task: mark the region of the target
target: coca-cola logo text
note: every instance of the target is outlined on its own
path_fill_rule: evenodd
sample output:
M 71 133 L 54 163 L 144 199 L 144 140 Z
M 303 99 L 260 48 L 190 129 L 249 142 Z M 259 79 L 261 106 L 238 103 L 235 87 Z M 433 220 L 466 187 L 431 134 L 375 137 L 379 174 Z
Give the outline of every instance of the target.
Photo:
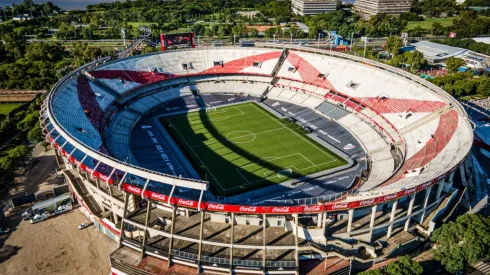
M 374 199 L 370 199 L 368 200 L 364 200 L 360 202 L 360 206 L 364 206 L 374 204 L 375 199 L 374 201 Z
M 150 198 L 153 199 L 162 201 L 166 201 L 167 200 L 165 195 L 153 192 L 150 193 Z
M 305 206 L 304 209 L 305 212 L 320 212 L 322 210 L 322 206 L 320 205 L 313 205 L 309 206 Z
M 223 210 L 225 209 L 225 205 L 221 204 L 215 204 L 209 203 L 211 204 L 208 204 L 207 208 L 211 210 Z
M 289 213 L 290 209 L 289 207 L 273 207 L 272 210 L 273 213 Z
M 128 191 L 135 194 L 139 194 L 141 193 L 141 189 L 136 187 L 130 186 L 132 185 L 127 185 L 127 189 L 126 187 L 127 191 Z
M 332 209 L 341 209 L 348 208 L 348 203 L 342 203 L 340 204 L 334 204 L 332 207 Z
M 251 206 L 241 206 L 239 209 L 240 212 L 255 212 L 257 211 L 257 207 Z
M 177 202 L 177 204 L 182 205 L 188 206 L 192 207 L 194 204 L 194 202 L 190 200 L 179 199 Z

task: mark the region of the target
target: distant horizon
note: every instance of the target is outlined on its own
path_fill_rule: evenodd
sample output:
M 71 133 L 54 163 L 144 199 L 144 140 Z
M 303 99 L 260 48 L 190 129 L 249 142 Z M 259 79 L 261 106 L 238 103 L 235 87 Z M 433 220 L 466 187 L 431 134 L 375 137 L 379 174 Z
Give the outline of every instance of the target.
M 86 9 L 86 6 L 101 3 L 107 3 L 119 1 L 123 1 L 121 0 L 34 0 L 33 2 L 36 4 L 42 4 L 47 2 L 51 2 L 55 5 L 65 10 L 82 10 Z M 20 4 L 24 2 L 23 0 L 3 0 L 1 1 L 0 2 L 0 7 L 3 7 L 10 6 L 13 4 Z

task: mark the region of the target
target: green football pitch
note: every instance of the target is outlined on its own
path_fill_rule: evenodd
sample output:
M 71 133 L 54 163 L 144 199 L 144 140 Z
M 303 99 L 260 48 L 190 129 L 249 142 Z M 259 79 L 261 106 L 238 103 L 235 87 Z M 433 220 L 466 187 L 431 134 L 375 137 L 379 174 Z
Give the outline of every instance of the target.
M 346 161 L 308 137 L 299 126 L 286 120 L 279 119 L 255 103 L 245 103 L 197 112 L 191 112 L 184 114 L 160 118 L 160 120 L 172 136 L 187 157 L 191 160 L 194 167 L 201 176 L 209 181 L 211 190 L 220 195 L 231 195 L 291 179 L 309 175 L 346 164 Z

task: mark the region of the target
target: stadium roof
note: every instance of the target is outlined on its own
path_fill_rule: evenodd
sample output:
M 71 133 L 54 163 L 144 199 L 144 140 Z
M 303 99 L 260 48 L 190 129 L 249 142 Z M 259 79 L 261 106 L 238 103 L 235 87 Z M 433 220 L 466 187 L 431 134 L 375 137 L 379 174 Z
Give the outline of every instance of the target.
M 424 58 L 430 62 L 443 62 L 445 59 L 463 54 L 468 50 L 462 48 L 454 47 L 437 43 L 426 41 L 421 41 L 412 44 L 416 50 L 424 54 Z

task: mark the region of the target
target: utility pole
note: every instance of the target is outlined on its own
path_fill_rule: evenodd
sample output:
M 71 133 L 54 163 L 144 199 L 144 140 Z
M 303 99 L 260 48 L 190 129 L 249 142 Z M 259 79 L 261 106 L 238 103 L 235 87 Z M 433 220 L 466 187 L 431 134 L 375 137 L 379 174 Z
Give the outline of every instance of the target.
M 123 38 L 124 43 L 124 47 L 126 47 L 126 39 L 125 41 L 126 35 L 126 29 L 124 28 L 122 28 L 121 31 Z
M 367 43 L 368 38 L 366 37 L 365 36 L 365 40 L 364 43 L 365 41 L 364 46 L 364 52 L 363 56 L 365 59 L 366 55 Z
M 291 38 L 290 42 L 291 46 L 293 44 L 292 40 L 293 42 L 293 33 L 291 33 Z

